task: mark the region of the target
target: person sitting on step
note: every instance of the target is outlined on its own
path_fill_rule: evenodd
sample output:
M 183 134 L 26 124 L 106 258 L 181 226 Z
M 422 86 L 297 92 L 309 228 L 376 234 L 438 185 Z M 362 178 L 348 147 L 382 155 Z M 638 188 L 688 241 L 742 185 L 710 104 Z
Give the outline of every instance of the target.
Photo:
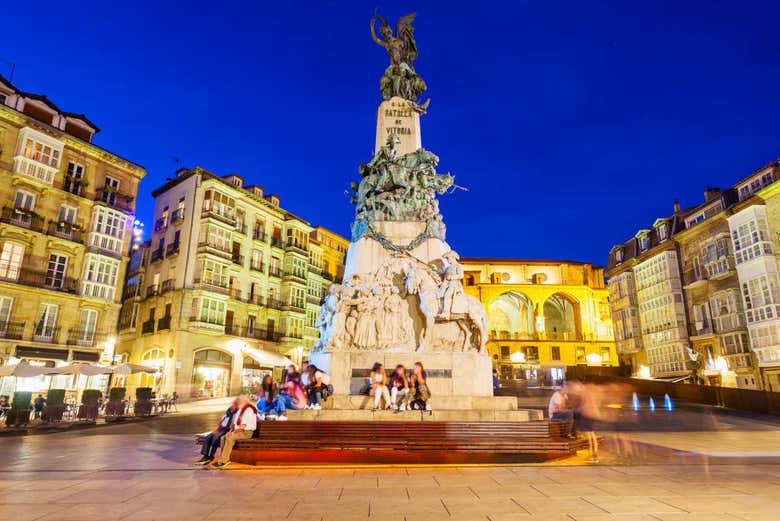
M 390 396 L 387 385 L 388 383 L 385 370 L 382 364 L 377 362 L 374 365 L 371 371 L 369 382 L 371 387 L 370 394 L 373 394 L 374 400 L 373 411 L 379 410 L 380 401 L 384 399 L 384 408 L 390 408 L 391 404 Z
M 405 369 L 404 365 L 398 365 L 393 374 L 391 380 L 391 396 L 392 408 L 395 410 L 405 411 L 408 407 L 410 395 L 410 382 Z
M 431 407 L 429 403 L 430 395 L 430 391 L 427 385 L 427 375 L 422 363 L 418 361 L 414 364 L 411 381 L 411 389 L 412 401 L 411 403 L 412 409 L 421 410 L 426 410 L 430 411 Z
M 263 377 L 259 394 L 260 397 L 257 402 L 258 416 L 260 420 L 269 419 L 276 419 L 285 412 L 284 407 L 280 405 L 277 399 L 279 392 L 278 386 L 271 375 L 268 374 Z
M 241 395 L 238 400 L 238 409 L 234 415 L 231 424 L 231 430 L 227 433 L 223 439 L 223 448 L 218 462 L 212 465 L 216 468 L 222 468 L 230 464 L 230 457 L 235 443 L 239 440 L 252 438 L 257 425 L 257 409 L 250 402 L 249 397 L 245 395 Z
M 333 393 L 333 388 L 330 382 L 330 376 L 324 371 L 311 363 L 309 366 L 309 394 L 310 408 L 317 410 L 322 409 L 321 402 Z
M 214 461 L 216 452 L 220 445 L 223 437 L 229 432 L 232 424 L 233 416 L 238 409 L 239 398 L 235 398 L 215 428 L 206 437 L 203 442 L 201 449 L 202 458 L 195 463 L 202 465 L 209 464 Z

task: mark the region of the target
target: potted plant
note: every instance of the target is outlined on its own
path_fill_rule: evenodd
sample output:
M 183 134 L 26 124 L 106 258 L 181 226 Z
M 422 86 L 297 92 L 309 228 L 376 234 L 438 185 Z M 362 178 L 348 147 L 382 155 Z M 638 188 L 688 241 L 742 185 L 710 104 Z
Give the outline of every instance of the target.
M 82 403 L 79 407 L 78 412 L 78 419 L 83 419 L 93 421 L 97 420 L 98 412 L 98 406 L 100 398 L 102 394 L 100 390 L 92 389 L 85 389 L 82 394 Z
M 42 416 L 43 421 L 48 422 L 54 422 L 61 421 L 62 419 L 65 407 L 64 405 L 64 401 L 66 390 L 64 389 L 50 389 L 47 394 L 46 399 L 46 404 L 43 409 Z
M 110 389 L 109 394 L 109 400 L 106 406 L 106 416 L 119 417 L 124 416 L 126 404 L 124 400 L 126 393 L 126 388 L 122 387 L 115 387 Z
M 32 397 L 32 392 L 18 391 L 14 393 L 11 408 L 7 413 L 6 426 L 24 426 L 28 424 L 30 419 L 30 405 Z
M 140 387 L 136 389 L 136 401 L 134 405 L 134 414 L 137 416 L 151 416 L 153 404 L 151 400 L 152 398 L 152 389 L 148 387 Z

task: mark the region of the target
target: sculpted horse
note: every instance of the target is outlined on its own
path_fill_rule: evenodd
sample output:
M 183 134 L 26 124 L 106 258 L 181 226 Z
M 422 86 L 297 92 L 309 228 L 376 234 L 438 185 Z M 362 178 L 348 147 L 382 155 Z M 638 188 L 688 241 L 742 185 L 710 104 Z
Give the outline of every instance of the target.
M 428 347 L 433 327 L 440 310 L 439 289 L 440 278 L 432 270 L 421 268 L 416 268 L 410 264 L 404 269 L 405 277 L 405 287 L 408 294 L 414 294 L 418 296 L 420 309 L 425 318 L 424 327 L 420 335 L 418 351 Z M 488 318 L 484 307 L 480 301 L 474 297 L 464 294 L 459 294 L 452 302 L 451 320 L 457 323 L 465 335 L 464 351 L 470 345 L 474 346 L 481 352 L 486 353 L 485 344 L 487 339 L 488 323 Z

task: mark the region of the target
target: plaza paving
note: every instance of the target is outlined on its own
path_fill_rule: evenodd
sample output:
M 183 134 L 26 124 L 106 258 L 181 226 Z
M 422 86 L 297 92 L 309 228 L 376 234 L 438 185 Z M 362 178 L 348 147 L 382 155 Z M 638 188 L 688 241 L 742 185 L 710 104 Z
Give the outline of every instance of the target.
M 146 422 L 102 427 L 85 431 L 0 439 L 3 466 L 0 470 L 0 519 L 23 520 L 222 520 L 276 519 L 305 520 L 479 520 L 540 519 L 755 520 L 780 518 L 780 420 L 685 410 L 647 419 L 624 432 L 606 432 L 607 444 L 598 466 L 585 465 L 583 456 L 546 464 L 497 467 L 321 468 L 257 469 L 237 466 L 226 470 L 205 470 L 191 465 L 197 455 L 192 434 L 210 428 L 222 403 L 186 406 L 179 414 Z

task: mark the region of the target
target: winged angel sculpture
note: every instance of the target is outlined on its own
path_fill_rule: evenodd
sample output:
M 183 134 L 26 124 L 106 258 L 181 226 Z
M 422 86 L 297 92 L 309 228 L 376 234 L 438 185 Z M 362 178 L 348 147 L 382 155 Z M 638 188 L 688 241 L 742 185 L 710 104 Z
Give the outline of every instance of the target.
M 372 38 L 379 45 L 386 49 L 390 58 L 390 65 L 385 71 L 380 81 L 380 89 L 382 93 L 383 100 L 387 100 L 395 96 L 399 96 L 412 102 L 416 102 L 421 93 L 426 89 L 426 85 L 422 78 L 414 71 L 413 62 L 417 57 L 418 53 L 412 23 L 416 16 L 416 12 L 402 17 L 397 21 L 395 35 L 387 20 L 379 14 L 371 19 L 370 26 Z M 376 24 L 378 20 L 382 24 L 378 30 L 382 38 L 377 35 Z

